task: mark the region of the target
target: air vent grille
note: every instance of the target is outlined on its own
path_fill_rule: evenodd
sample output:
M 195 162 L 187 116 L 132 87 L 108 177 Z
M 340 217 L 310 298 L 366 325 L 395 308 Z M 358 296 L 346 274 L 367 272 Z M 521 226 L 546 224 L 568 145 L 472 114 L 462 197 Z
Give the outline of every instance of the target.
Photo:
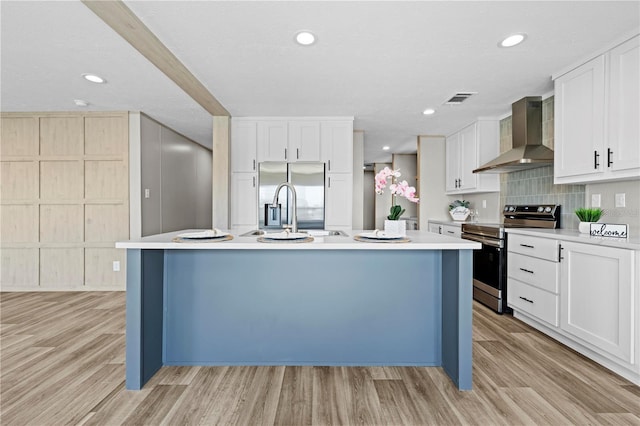
M 452 105 L 456 105 L 460 104 L 466 100 L 473 95 L 477 93 L 478 92 L 458 92 L 445 102 L 445 104 Z

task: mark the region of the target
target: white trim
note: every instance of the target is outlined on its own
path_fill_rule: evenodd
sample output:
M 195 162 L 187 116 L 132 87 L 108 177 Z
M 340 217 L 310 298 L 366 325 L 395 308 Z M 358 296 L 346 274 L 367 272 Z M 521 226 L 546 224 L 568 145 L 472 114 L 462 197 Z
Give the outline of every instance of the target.
M 230 119 L 237 121 L 252 121 L 256 120 L 267 121 L 280 121 L 284 120 L 291 121 L 299 121 L 322 120 L 331 120 L 335 121 L 340 120 L 346 120 L 353 121 L 355 116 L 326 116 L 322 117 L 314 116 L 269 116 L 264 117 L 262 116 L 255 116 L 235 117 L 235 116 Z

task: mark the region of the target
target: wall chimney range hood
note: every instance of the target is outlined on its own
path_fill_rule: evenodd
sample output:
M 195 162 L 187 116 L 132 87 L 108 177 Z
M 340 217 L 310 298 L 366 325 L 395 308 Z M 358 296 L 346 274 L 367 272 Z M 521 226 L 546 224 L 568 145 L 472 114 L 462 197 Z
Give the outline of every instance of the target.
M 498 157 L 474 170 L 473 173 L 503 173 L 545 166 L 553 163 L 554 155 L 552 150 L 542 144 L 542 102 L 541 97 L 526 97 L 512 104 L 512 137 L 513 145 L 512 149 L 502 154 Z

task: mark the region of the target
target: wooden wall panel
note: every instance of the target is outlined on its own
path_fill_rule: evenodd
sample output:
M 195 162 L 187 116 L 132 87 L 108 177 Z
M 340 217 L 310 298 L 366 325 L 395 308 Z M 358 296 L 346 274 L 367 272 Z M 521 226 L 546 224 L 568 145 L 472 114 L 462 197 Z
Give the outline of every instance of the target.
M 57 205 L 46 205 L 44 204 L 40 206 L 40 242 L 47 243 L 71 243 L 75 242 L 79 243 L 83 242 L 83 206 L 78 204 L 66 205 L 61 204 Z
M 34 117 L 2 117 L 0 125 L 1 129 L 0 146 L 0 155 L 5 156 L 33 156 L 38 155 L 39 151 L 38 146 L 38 120 Z
M 120 155 L 128 153 L 128 121 L 116 116 L 117 117 L 85 117 L 85 155 Z
M 38 210 L 36 205 L 18 205 L 2 205 L 2 210 L 0 218 L 0 234 L 2 243 L 34 243 L 38 242 Z
M 126 258 L 126 251 L 121 249 L 109 248 L 87 248 L 85 251 L 85 285 L 92 288 L 120 288 L 124 289 L 126 286 L 126 270 L 125 266 Z M 120 271 L 113 271 L 113 261 L 120 261 Z
M 10 289 L 33 288 L 38 286 L 38 273 L 39 269 L 38 248 L 2 248 L 0 255 L 0 289 L 4 291 Z
M 84 197 L 83 176 L 83 165 L 82 161 L 40 161 L 40 171 L 41 181 L 40 185 L 41 191 L 40 197 L 44 200 L 80 200 Z
M 2 201 L 19 200 L 32 200 L 38 198 L 39 178 L 38 163 L 34 161 L 2 161 L 0 164 L 0 196 Z
M 129 225 L 128 220 L 122 220 L 123 216 L 128 212 L 128 207 L 124 205 L 95 204 L 97 205 L 85 205 L 85 241 L 90 242 L 113 242 L 128 239 Z
M 84 284 L 84 249 L 80 248 L 40 248 L 40 286 L 44 288 L 62 288 L 66 289 L 73 288 L 81 288 Z
M 40 118 L 40 154 L 43 156 L 75 156 L 84 154 L 84 118 L 81 116 L 67 116 L 65 117 L 44 117 Z
M 88 199 L 119 200 L 128 198 L 128 181 L 127 168 L 125 163 L 121 161 L 85 161 L 85 197 Z
M 113 249 L 115 241 L 129 238 L 129 115 L 121 112 L 49 113 L 4 113 L 0 114 L 2 129 L 0 144 L 0 223 L 1 261 L 0 288 L 12 290 L 124 290 L 126 278 L 125 251 Z M 121 272 L 113 272 L 113 261 L 121 262 Z

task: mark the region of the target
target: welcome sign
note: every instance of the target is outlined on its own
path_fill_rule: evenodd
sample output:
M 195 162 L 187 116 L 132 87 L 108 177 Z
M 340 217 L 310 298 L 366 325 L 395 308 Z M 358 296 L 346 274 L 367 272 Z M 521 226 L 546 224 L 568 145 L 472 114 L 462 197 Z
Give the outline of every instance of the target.
M 628 225 L 624 224 L 617 224 L 595 223 L 591 223 L 590 226 L 590 235 L 593 236 L 609 237 L 620 238 L 628 238 Z

